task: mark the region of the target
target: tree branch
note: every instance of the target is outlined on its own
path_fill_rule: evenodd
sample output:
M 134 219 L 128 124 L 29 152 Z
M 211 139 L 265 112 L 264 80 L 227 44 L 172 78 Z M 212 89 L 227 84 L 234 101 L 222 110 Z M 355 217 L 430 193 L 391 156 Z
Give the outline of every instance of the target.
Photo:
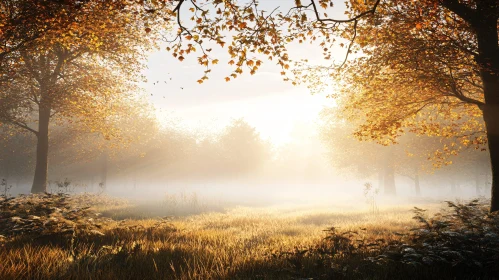
M 476 26 L 475 25 L 477 21 L 477 12 L 473 9 L 462 3 L 461 3 L 457 0 L 439 0 L 439 1 L 442 5 L 456 14 L 464 20 L 474 26 Z
M 39 132 L 31 128 L 26 124 L 21 122 L 19 122 L 12 120 L 6 120 L 6 122 L 8 122 L 21 128 L 28 130 L 28 131 L 34 133 L 37 137 Z
M 363 12 L 352 18 L 343 20 L 336 19 L 326 18 L 325 19 L 320 17 L 319 13 L 315 0 L 311 0 L 311 3 L 315 14 L 318 21 L 323 22 L 345 23 L 346 23 L 359 21 L 358 20 L 365 16 L 370 14 L 374 14 L 377 8 L 381 1 L 382 0 L 377 0 L 374 4 L 372 8 L 364 12 Z

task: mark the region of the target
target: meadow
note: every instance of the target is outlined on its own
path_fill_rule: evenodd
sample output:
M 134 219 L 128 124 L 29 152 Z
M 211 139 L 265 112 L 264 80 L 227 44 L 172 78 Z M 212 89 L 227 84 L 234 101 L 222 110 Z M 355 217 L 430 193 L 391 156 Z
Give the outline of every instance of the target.
M 2 211 L 0 233 L 0 279 L 389 279 L 495 279 L 496 266 L 499 254 L 497 216 L 488 215 L 479 201 L 451 205 L 428 203 L 415 209 L 410 205 L 382 207 L 374 211 L 364 204 L 356 209 L 343 210 L 334 206 L 279 206 L 251 207 L 212 205 L 203 202 L 194 194 L 168 195 L 160 202 L 129 201 L 96 195 L 81 195 L 48 194 L 3 198 L 1 202 Z M 480 248 L 473 244 L 468 244 L 466 234 L 474 234 L 473 239 L 482 243 Z

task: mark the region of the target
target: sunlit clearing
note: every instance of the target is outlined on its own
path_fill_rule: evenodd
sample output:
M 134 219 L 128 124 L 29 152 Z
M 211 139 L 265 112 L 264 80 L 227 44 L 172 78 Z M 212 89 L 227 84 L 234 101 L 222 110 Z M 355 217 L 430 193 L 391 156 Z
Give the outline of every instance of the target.
M 465 1 L 323 0 L 278 0 L 60 1 L 0 0 L 0 279 L 196 280 L 201 279 L 344 279 L 496 279 L 499 274 L 499 110 L 498 0 Z

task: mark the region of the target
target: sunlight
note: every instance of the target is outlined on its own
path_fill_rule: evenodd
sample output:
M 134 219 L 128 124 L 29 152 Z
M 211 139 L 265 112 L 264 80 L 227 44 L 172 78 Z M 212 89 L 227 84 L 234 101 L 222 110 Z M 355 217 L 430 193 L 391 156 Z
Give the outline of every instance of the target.
M 260 132 L 263 137 L 270 140 L 274 145 L 281 145 L 290 141 L 292 137 L 290 135 L 297 123 L 306 123 L 313 127 L 322 108 L 330 101 L 322 96 L 313 96 L 301 90 L 297 89 L 292 91 L 273 94 L 271 93 L 265 96 L 249 97 L 229 102 L 211 103 L 189 107 L 183 107 L 177 108 L 171 106 L 157 110 L 157 116 L 159 120 L 164 120 L 172 118 L 178 118 L 184 125 L 187 129 L 197 129 L 219 131 L 228 123 L 233 119 L 243 118 Z
M 329 0 L 172 0 L 164 1 L 94 0 L 78 1 L 0 0 L 0 279 L 198 280 L 203 279 L 323 279 L 496 279 L 499 272 L 499 77 L 498 36 L 499 2 L 492 0 L 461 1 Z

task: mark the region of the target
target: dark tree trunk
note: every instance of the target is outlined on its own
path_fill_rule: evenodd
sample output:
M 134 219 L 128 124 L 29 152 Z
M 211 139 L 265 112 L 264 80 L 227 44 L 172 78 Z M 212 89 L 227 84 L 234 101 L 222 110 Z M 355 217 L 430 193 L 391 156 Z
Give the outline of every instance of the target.
M 495 107 L 496 112 L 491 112 L 493 107 L 487 104 L 484 113 L 484 117 L 486 125 L 491 164 L 492 173 L 491 196 L 491 212 L 499 210 L 499 106 Z
M 47 192 L 48 163 L 49 139 L 48 140 L 49 132 L 50 110 L 50 106 L 44 106 L 40 105 L 39 112 L 39 127 L 37 135 L 36 165 L 34 177 L 32 186 L 31 193 L 38 193 Z
M 486 126 L 492 173 L 491 202 L 490 212 L 499 211 L 499 53 L 497 21 L 498 19 L 496 13 L 490 6 L 493 1 L 489 2 L 485 1 L 479 5 L 477 11 L 481 12 L 481 17 L 476 19 L 474 26 L 477 37 L 479 55 L 475 58 L 480 66 L 480 72 L 483 85 L 485 104 L 482 109 L 484 120 Z

